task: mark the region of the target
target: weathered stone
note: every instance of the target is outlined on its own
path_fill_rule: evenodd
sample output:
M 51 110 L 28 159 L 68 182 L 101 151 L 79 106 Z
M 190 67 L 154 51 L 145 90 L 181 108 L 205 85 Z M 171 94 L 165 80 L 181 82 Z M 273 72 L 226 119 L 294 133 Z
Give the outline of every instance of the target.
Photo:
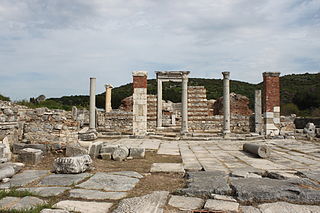
M 298 174 L 300 176 L 305 177 L 318 182 L 320 183 L 320 170 L 310 170 L 306 171 L 299 171 Z
M 262 158 L 266 158 L 270 157 L 271 151 L 269 147 L 265 145 L 261 145 L 248 143 L 245 143 L 243 146 L 243 150 L 250 153 L 254 154 Z
M 88 180 L 76 186 L 78 187 L 88 189 L 101 189 L 107 191 L 128 191 L 134 188 L 134 187 L 139 181 L 139 179 L 125 176 L 121 175 L 115 175 L 107 173 L 98 172 Z
M 67 190 L 72 189 L 69 187 L 35 187 L 31 188 L 20 188 L 16 190 L 23 191 L 28 191 L 43 197 L 57 196 L 63 193 Z
M 211 197 L 212 197 L 216 200 L 221 200 L 233 202 L 237 202 L 233 197 L 229 196 L 222 195 L 216 194 L 212 194 Z
M 180 209 L 181 210 L 190 210 L 201 209 L 204 203 L 204 200 L 199 198 L 194 197 L 176 196 L 172 195 L 170 199 L 168 203 L 168 204 L 172 206 Z
M 116 148 L 116 151 L 115 149 L 112 155 L 113 160 L 118 161 L 122 161 L 124 160 L 128 157 L 129 153 L 129 149 L 127 147 L 123 146 L 118 146 L 120 147 Z
M 18 162 L 6 162 L 2 164 L 0 164 L 0 169 L 6 167 L 8 167 L 9 166 L 14 168 L 15 172 L 16 173 L 20 171 L 25 165 L 25 164 Z
M 241 206 L 240 208 L 240 212 L 245 213 L 261 213 L 261 211 L 259 209 L 252 206 Z
M 315 123 L 307 123 L 306 127 L 304 128 L 303 133 L 311 135 L 315 135 L 316 127 L 314 124 Z
M 172 172 L 183 173 L 185 172 L 182 164 L 180 163 L 153 163 L 151 167 L 150 172 Z
M 74 190 L 70 190 L 70 197 L 75 198 L 89 199 L 98 200 L 106 200 L 104 199 L 118 200 L 123 198 L 126 197 L 127 193 L 125 192 L 104 192 L 95 190 L 77 189 L 72 189 Z
M 169 192 L 165 191 L 154 191 L 156 192 L 139 197 L 135 197 L 121 200 L 118 206 L 118 208 L 113 211 L 113 213 L 117 213 L 130 212 L 134 213 L 143 212 L 162 213 L 164 209 L 162 209 L 166 202 L 166 200 L 169 194 Z
M 0 158 L 5 158 L 5 148 L 6 148 L 5 144 L 1 144 L 0 142 Z
M 0 209 L 11 210 L 27 210 L 37 206 L 38 205 L 46 203 L 42 200 L 36 197 L 28 196 L 27 196 L 22 198 L 14 197 L 6 197 L 0 200 Z
M 110 153 L 100 153 L 101 158 L 104 160 L 111 160 L 112 158 L 112 154 Z
M 53 170 L 55 173 L 70 174 L 75 174 L 84 172 L 89 169 L 92 163 L 92 160 L 90 156 L 88 155 L 83 155 L 81 156 L 67 157 L 63 157 L 55 159 L 53 165 Z
M 69 157 L 77 156 L 86 155 L 88 154 L 88 150 L 86 148 L 82 147 L 78 144 L 70 144 L 72 145 L 67 145 L 66 148 L 66 156 Z
M 110 209 L 113 204 L 112 203 L 104 202 L 95 202 L 79 201 L 67 200 L 63 200 L 54 205 L 53 207 L 63 209 L 65 210 L 78 212 L 83 213 L 106 213 Z
M 139 178 L 139 179 L 143 178 L 143 175 L 139 174 L 138 172 L 132 171 L 119 171 L 117 172 L 108 172 L 108 174 L 113 175 L 118 175 L 130 177 Z
M 89 150 L 89 154 L 91 157 L 92 158 L 97 158 L 99 156 L 102 145 L 102 142 L 94 142 L 90 145 Z
M 197 196 L 210 197 L 214 194 L 229 195 L 232 193 L 232 189 L 230 187 L 228 183 L 228 175 L 221 171 L 217 171 L 207 172 L 199 171 L 201 172 L 188 172 L 186 176 L 187 176 L 187 188 L 182 189 L 178 190 L 178 193 L 183 194 L 190 196 Z
M 226 201 L 222 200 L 218 200 L 208 199 L 205 204 L 204 208 L 210 210 L 220 211 L 231 212 L 238 212 L 239 206 L 239 204 L 235 202 Z
M 45 175 L 49 173 L 49 171 L 47 170 L 26 170 L 21 173 L 15 175 L 11 178 L 10 182 L 3 184 L 0 185 L 0 188 L 4 188 L 17 187 L 23 186 L 39 179 Z
M 133 147 L 131 149 L 130 147 L 130 152 L 129 156 L 135 158 L 139 159 L 140 158 L 144 158 L 145 156 L 145 148 L 141 148 Z
M 34 165 L 38 163 L 42 160 L 42 151 L 38 149 L 29 148 L 25 148 L 21 150 L 19 154 L 19 161 L 24 162 L 22 163 L 30 164 Z
M 261 212 L 264 213 L 311 213 L 320 212 L 320 207 L 318 204 L 317 206 L 311 205 L 301 205 L 293 204 L 285 202 L 277 202 L 275 203 L 268 203 L 262 204 L 258 206 Z
M 42 179 L 38 185 L 41 186 L 69 186 L 77 183 L 91 176 L 89 173 L 82 173 L 80 174 L 52 174 Z
M 19 154 L 22 149 L 27 148 L 25 146 L 27 145 L 23 143 L 13 143 L 12 146 L 12 152 L 15 154 Z
M 102 144 L 102 146 L 100 150 L 100 153 L 106 153 L 113 154 L 113 153 L 119 146 L 120 145 L 115 145 L 105 144 L 106 143 Z
M 46 202 L 36 197 L 31 196 L 27 196 L 25 197 L 24 197 L 13 206 L 10 208 L 13 209 L 20 210 L 25 209 L 29 209 L 45 203 Z
M 70 212 L 66 210 L 56 209 L 44 209 L 39 212 L 41 213 L 68 213 Z
M 97 133 L 95 132 L 85 132 L 87 133 L 82 133 L 80 134 L 79 132 L 79 139 L 83 141 L 92 141 L 96 139 L 97 139 Z
M 320 204 L 320 185 L 310 181 L 310 180 L 302 178 L 283 180 L 264 178 L 232 178 L 231 183 L 232 187 L 235 191 L 238 200 L 249 203 L 264 202 L 282 201 L 283 200 L 291 202 L 296 202 L 310 204 Z
M 11 166 L 6 166 L 8 167 L 4 167 L 0 169 L 0 180 L 4 179 L 5 178 L 11 178 L 15 173 L 15 171 L 13 167 Z

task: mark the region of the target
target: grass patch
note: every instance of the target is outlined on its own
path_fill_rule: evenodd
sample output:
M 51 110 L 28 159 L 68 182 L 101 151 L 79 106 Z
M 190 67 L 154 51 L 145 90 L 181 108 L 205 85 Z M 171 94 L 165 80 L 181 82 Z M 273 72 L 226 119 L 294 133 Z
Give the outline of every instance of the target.
M 51 209 L 53 204 L 51 203 L 47 203 L 45 204 L 41 204 L 29 209 L 15 210 L 7 210 L 9 209 L 4 210 L 0 210 L 0 213 L 39 213 L 42 209 L 46 209 L 47 208 Z
M 36 196 L 36 195 L 28 191 L 21 191 L 13 189 L 9 190 L 10 191 L 6 190 L 0 190 L 0 199 L 1 199 L 8 196 L 13 197 L 19 197 L 32 196 Z

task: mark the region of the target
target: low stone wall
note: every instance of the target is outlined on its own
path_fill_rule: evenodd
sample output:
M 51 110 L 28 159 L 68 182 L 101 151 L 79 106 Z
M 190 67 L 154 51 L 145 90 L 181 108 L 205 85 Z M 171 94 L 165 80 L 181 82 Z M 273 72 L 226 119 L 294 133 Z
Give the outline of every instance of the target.
M 111 110 L 113 111 L 107 113 L 103 112 L 97 112 L 97 131 L 106 132 L 130 133 L 132 133 L 133 116 L 132 112 L 130 112 L 119 110 Z
M 78 132 L 80 128 L 80 122 L 75 120 L 71 113 L 63 110 L 50 110 L 46 108 L 42 108 L 32 109 L 9 102 L 0 101 L 0 142 L 6 137 L 10 144 L 20 141 L 27 143 L 40 143 L 44 144 L 57 143 L 75 143 L 78 139 Z

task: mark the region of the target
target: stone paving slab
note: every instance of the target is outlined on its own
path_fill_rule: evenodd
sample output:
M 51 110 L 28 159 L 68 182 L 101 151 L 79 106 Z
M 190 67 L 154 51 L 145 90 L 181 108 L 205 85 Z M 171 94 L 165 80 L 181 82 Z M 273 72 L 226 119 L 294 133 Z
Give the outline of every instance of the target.
M 168 172 L 183 173 L 185 172 L 182 164 L 180 163 L 153 163 L 150 170 L 151 173 L 156 172 Z
M 320 212 L 320 206 L 308 205 L 301 205 L 293 204 L 285 202 L 276 202 L 274 203 L 268 203 L 262 204 L 258 206 L 261 212 L 264 213 L 313 213 Z
M 232 212 L 238 212 L 239 208 L 239 204 L 235 202 L 226 201 L 222 200 L 218 200 L 208 199 L 205 204 L 204 209 L 219 211 Z
M 127 196 L 127 193 L 125 192 L 104 192 L 95 190 L 77 189 L 73 189 L 71 190 L 70 191 L 70 197 L 73 198 L 79 198 L 91 200 L 104 200 L 108 199 L 113 200 L 118 200 L 123 198 Z
M 128 191 L 134 188 L 135 186 L 139 181 L 139 179 L 122 175 L 116 175 L 108 173 L 98 172 L 86 181 L 76 186 L 78 187 L 88 189 L 95 189 L 109 191 Z
M 52 207 L 57 208 L 58 208 L 70 211 L 74 211 L 82 213 L 107 213 L 112 206 L 114 204 L 107 202 L 96 202 L 80 201 L 68 200 L 64 200 L 57 203 Z
M 118 175 L 130 177 L 142 179 L 140 178 L 143 178 L 143 175 L 139 174 L 138 172 L 132 171 L 120 171 L 116 172 L 108 172 L 108 174 L 113 175 Z
M 43 204 L 46 202 L 36 197 L 28 196 L 27 196 L 22 198 L 14 197 L 6 197 L 0 200 L 0 209 L 19 210 L 29 209 L 41 204 Z
M 0 188 L 4 188 L 17 187 L 24 186 L 34 181 L 38 180 L 44 176 L 44 175 L 49 174 L 49 170 L 26 170 L 21 173 L 15 175 L 11 178 L 9 182 L 0 185 Z
M 204 200 L 200 198 L 192 197 L 178 196 L 172 195 L 169 200 L 168 204 L 172 206 L 181 210 L 192 210 L 201 209 L 204 203 Z
M 67 190 L 72 189 L 69 187 L 34 187 L 30 188 L 20 188 L 16 190 L 23 191 L 28 191 L 32 193 L 36 194 L 43 197 L 57 196 L 63 193 Z
M 115 213 L 122 213 L 126 212 L 135 213 L 143 213 L 141 212 L 150 213 L 163 213 L 163 209 L 162 209 L 166 202 L 169 192 L 165 191 L 157 191 L 150 194 L 139 197 L 130 198 L 121 200 L 117 208 L 112 212 Z
M 81 173 L 79 174 L 52 174 L 42 179 L 38 185 L 41 186 L 70 186 L 78 183 L 86 178 L 90 177 L 92 175 L 88 173 Z

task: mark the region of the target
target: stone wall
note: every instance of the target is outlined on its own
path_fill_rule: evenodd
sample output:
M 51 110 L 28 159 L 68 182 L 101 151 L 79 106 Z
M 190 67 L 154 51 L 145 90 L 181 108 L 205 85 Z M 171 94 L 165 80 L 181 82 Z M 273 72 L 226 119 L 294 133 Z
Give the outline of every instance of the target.
M 51 110 L 44 108 L 31 109 L 24 106 L 20 106 L 9 102 L 0 101 L 0 140 L 2 140 L 6 137 L 10 143 L 18 142 L 50 144 L 55 143 L 72 143 L 78 141 L 78 132 L 80 128 L 80 122 L 75 120 L 72 112 L 68 112 L 63 110 Z
M 113 110 L 107 113 L 99 111 L 97 113 L 97 131 L 100 132 L 112 132 L 123 133 L 132 134 L 132 128 L 133 116 L 132 112 L 129 112 L 121 110 Z

